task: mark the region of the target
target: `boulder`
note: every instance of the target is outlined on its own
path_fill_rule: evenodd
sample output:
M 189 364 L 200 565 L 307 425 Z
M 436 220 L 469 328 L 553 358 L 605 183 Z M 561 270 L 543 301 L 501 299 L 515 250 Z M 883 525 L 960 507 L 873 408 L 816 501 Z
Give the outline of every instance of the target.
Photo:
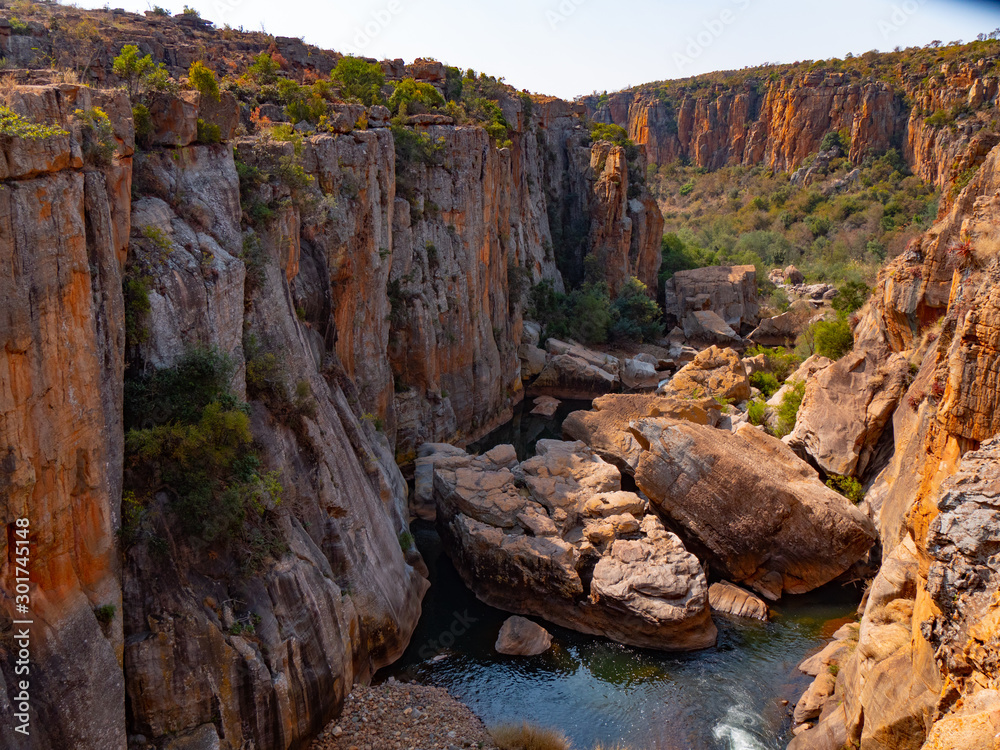
M 545 368 L 548 358 L 546 352 L 529 343 L 522 343 L 518 349 L 518 353 L 521 364 L 522 379 L 528 380 L 540 374 Z
M 148 95 L 147 100 L 153 130 L 148 137 L 150 145 L 181 147 L 194 143 L 197 138 L 197 124 L 200 94 L 195 91 L 183 91 L 176 95 L 162 92 L 153 92 Z
M 801 455 L 808 455 L 825 473 L 849 476 L 863 476 L 873 456 L 884 429 L 906 390 L 909 366 L 906 356 L 873 349 L 850 352 L 838 361 L 820 371 L 808 382 L 793 432 L 785 438 L 788 445 Z
M 681 369 L 660 392 L 663 395 L 695 399 L 707 396 L 715 397 L 737 403 L 749 399 L 751 395 L 746 369 L 737 353 L 733 350 L 713 346 L 701 352 L 688 364 Z
M 836 677 L 829 670 L 820 673 L 796 704 L 793 715 L 793 723 L 799 724 L 819 717 L 825 705 L 833 694 L 836 683 Z
M 683 328 L 685 337 L 689 340 L 728 345 L 732 345 L 741 341 L 739 334 L 717 314 L 710 310 L 690 312 L 683 320 Z
M 782 387 L 767 401 L 768 407 L 779 408 L 786 394 L 799 382 L 806 382 L 818 372 L 830 366 L 834 362 L 828 358 L 814 354 L 805 360 L 786 380 Z
M 755 344 L 770 347 L 780 346 L 789 347 L 794 345 L 798 337 L 809 325 L 815 313 L 809 305 L 798 301 L 791 309 L 779 315 L 761 320 L 759 325 L 747 335 L 747 339 Z
M 551 634 L 543 627 L 525 618 L 518 616 L 511 616 L 504 622 L 499 632 L 495 646 L 495 650 L 499 653 L 507 655 L 530 656 L 541 654 L 550 648 L 552 640 Z
M 705 398 L 699 401 L 651 395 L 625 394 L 612 394 L 594 400 L 591 410 L 572 411 L 564 421 L 562 427 L 564 437 L 583 442 L 605 460 L 613 464 L 626 473 L 633 474 L 642 448 L 629 429 L 629 425 L 633 420 L 649 417 L 667 416 L 676 419 L 688 420 L 701 425 L 715 425 L 719 417 L 718 405 L 711 399 Z
M 537 347 L 540 341 L 542 329 L 541 325 L 532 321 L 524 321 L 523 324 L 521 338 L 521 344 L 527 344 L 531 346 Z
M 558 409 L 561 403 L 559 400 L 548 396 L 540 396 L 534 400 L 534 407 L 530 413 L 547 417 L 552 417 Z
M 785 283 L 794 285 L 803 284 L 805 280 L 804 276 L 794 265 L 790 265 L 782 271 L 783 280 Z
M 748 331 L 756 326 L 759 313 L 756 276 L 756 270 L 752 265 L 731 267 L 715 266 L 677 272 L 665 285 L 665 306 L 669 327 L 686 319 L 689 313 L 701 310 L 709 310 L 715 313 L 736 332 Z
M 646 503 L 637 495 L 621 490 L 621 473 L 581 443 L 542 440 L 537 445 L 538 455 L 518 465 L 507 460 L 514 450 L 505 445 L 506 454 L 446 457 L 435 464 L 434 485 L 438 525 L 445 548 L 463 580 L 483 602 L 516 614 L 540 617 L 565 627 L 632 645 L 663 650 L 690 650 L 707 647 L 715 643 L 716 631 L 708 609 L 708 586 L 699 562 L 674 535 L 666 531 L 656 516 L 645 513 Z
M 709 601 L 711 609 L 716 612 L 764 621 L 769 621 L 769 612 L 766 603 L 758 597 L 742 588 L 725 581 L 721 581 L 712 584 L 709 589 Z
M 459 456 L 467 453 L 464 449 L 445 443 L 426 443 L 419 447 L 414 466 L 414 487 L 410 497 L 410 511 L 412 515 L 423 520 L 433 521 L 436 516 L 436 508 L 433 493 L 433 471 L 436 460 L 449 456 Z
M 877 536 L 869 518 L 845 498 L 824 485 L 815 471 L 781 442 L 744 423 L 732 434 L 691 423 L 662 417 L 633 421 L 630 430 L 642 449 L 636 462 L 635 477 L 638 487 L 681 533 L 705 552 L 713 568 L 728 579 L 747 586 L 773 601 L 785 593 L 804 593 L 835 579 L 868 552 Z
M 390 122 L 391 113 L 389 109 L 382 105 L 374 105 L 368 109 L 368 124 L 369 128 L 384 128 L 389 126 Z
M 235 96 L 230 91 L 220 91 L 219 100 L 209 96 L 199 96 L 198 118 L 218 126 L 220 130 L 220 137 L 224 142 L 232 139 L 240 122 L 240 108 Z
M 659 385 L 660 377 L 656 370 L 655 365 L 635 358 L 624 360 L 624 366 L 621 373 L 622 382 L 627 388 L 641 390 L 646 389 L 653 390 Z
M 532 393 L 567 399 L 588 399 L 617 390 L 619 383 L 616 376 L 596 365 L 575 356 L 565 354 L 551 357 L 530 387 Z

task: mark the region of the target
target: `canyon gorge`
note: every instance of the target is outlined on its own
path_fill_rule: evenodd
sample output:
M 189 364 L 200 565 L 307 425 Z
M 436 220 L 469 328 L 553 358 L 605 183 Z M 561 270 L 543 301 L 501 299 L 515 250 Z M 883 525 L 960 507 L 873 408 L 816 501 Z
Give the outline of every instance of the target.
M 887 54 L 848 65 L 785 66 L 648 86 L 571 101 L 525 92 L 430 59 L 373 61 L 387 93 L 411 84 L 431 106 L 399 106 L 395 94 L 367 104 L 330 76 L 344 58 L 292 38 L 216 28 L 192 14 L 128 13 L 35 4 L 0 21 L 0 258 L 0 452 L 0 514 L 0 744 L 2 748 L 305 749 L 342 713 L 350 692 L 405 654 L 423 612 L 430 574 L 409 526 L 414 517 L 434 522 L 461 581 L 488 605 L 642 648 L 689 651 L 716 644 L 715 610 L 766 613 L 769 603 L 851 580 L 868 582 L 857 622 L 838 636 L 796 712 L 793 750 L 989 748 L 1000 730 L 995 494 L 1000 360 L 1000 130 L 997 125 L 1000 41 L 913 55 Z M 754 361 L 743 351 L 782 322 L 765 313 L 754 266 L 661 273 L 664 213 L 647 175 L 674 161 L 711 171 L 733 166 L 789 174 L 807 184 L 829 133 L 844 132 L 842 158 L 853 168 L 894 148 L 909 171 L 942 194 L 933 226 L 887 260 L 862 307 L 850 316 L 853 349 L 837 360 L 808 357 L 767 408 L 775 422 L 786 391 L 800 387 L 801 405 L 783 439 L 767 433 L 748 417 Z M 563 341 L 531 316 L 534 289 L 567 296 L 589 284 L 596 268 L 611 301 L 635 289 L 667 309 L 656 353 Z M 501 447 L 465 452 L 540 396 L 587 400 L 527 457 Z M 31 521 L 31 736 L 20 735 L 16 632 L 17 519 Z M 151 60 L 145 71 L 117 62 L 130 44 Z M 833 476 L 865 487 L 855 504 L 828 483 Z M 594 125 L 623 128 L 629 139 L 601 138 Z M 319 102 L 321 116 L 287 116 Z M 201 63 L 212 84 L 194 82 Z

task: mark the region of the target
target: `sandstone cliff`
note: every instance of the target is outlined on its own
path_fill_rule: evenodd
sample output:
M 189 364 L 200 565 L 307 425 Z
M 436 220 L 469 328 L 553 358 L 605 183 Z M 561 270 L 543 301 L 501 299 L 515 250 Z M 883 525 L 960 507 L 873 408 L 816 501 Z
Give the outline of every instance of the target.
M 948 189 L 985 156 L 982 140 L 992 138 L 998 83 L 993 67 L 997 54 L 995 43 L 979 42 L 964 48 L 965 55 L 947 55 L 929 50 L 895 57 L 870 53 L 858 59 L 806 66 L 779 66 L 649 85 L 584 100 L 594 120 L 620 124 L 645 151 L 648 163 L 664 165 L 681 158 L 709 169 L 735 164 L 750 166 L 761 164 L 775 171 L 793 171 L 818 150 L 824 136 L 834 130 L 849 136 L 849 157 L 852 161 L 896 147 L 919 177 Z M 953 112 L 968 113 L 965 119 L 953 120 Z M 927 119 L 936 112 L 941 120 Z
M 834 698 L 843 710 L 824 712 L 817 726 L 795 738 L 790 748 L 839 748 L 853 742 L 861 747 L 968 748 L 990 746 L 982 742 L 995 734 L 989 715 L 997 709 L 995 662 L 987 655 L 995 642 L 993 591 L 995 575 L 981 567 L 989 542 L 992 464 L 995 434 L 993 373 L 997 357 L 996 195 L 1000 185 L 1000 149 L 994 148 L 949 212 L 929 233 L 883 271 L 871 302 L 855 333 L 861 347 L 887 345 L 914 364 L 905 396 L 893 416 L 894 453 L 890 462 L 874 481 L 865 502 L 878 526 L 886 558 L 868 593 L 856 649 L 839 671 Z
M 136 152 L 131 103 L 124 94 L 65 84 L 8 88 L 5 102 L 31 124 L 49 127 L 37 137 L 3 136 L 1 168 L 6 263 L 0 433 L 6 455 L 0 504 L 7 527 L 24 515 L 33 523 L 34 649 L 32 736 L 27 748 L 104 747 L 204 743 L 225 748 L 291 748 L 307 743 L 338 710 L 350 688 L 401 654 L 419 617 L 425 570 L 408 532 L 407 488 L 399 469 L 426 440 L 469 441 L 503 421 L 522 395 L 518 349 L 525 285 L 548 279 L 560 290 L 570 225 L 585 226 L 583 252 L 599 242 L 620 283 L 633 274 L 655 285 L 661 218 L 640 184 L 629 186 L 626 162 L 597 165 L 591 154 L 618 147 L 591 143 L 578 106 L 506 92 L 499 98 L 511 142 L 499 145 L 476 123 L 456 124 L 447 117 L 393 131 L 383 109 L 334 104 L 332 131 L 285 142 L 244 133 L 251 112 L 227 91 L 216 103 L 188 91 L 150 95 L 150 128 Z M 232 362 L 232 395 L 247 405 L 254 454 L 281 486 L 271 546 L 249 568 L 230 549 L 193 538 L 174 515 L 169 485 L 123 502 L 124 384 L 177 364 L 196 347 L 208 347 Z M 180 74 L 216 32 L 188 21 L 109 14 L 108 47 L 91 50 L 89 74 L 100 80 L 121 41 L 136 41 Z M 278 45 L 291 71 L 328 73 L 337 56 L 249 35 L 244 45 L 224 45 L 233 63 Z M 13 599 L 4 597 L 0 703 L 9 709 L 15 692 L 12 641 Z M 55 75 L 0 23 L 0 46 L 30 67 L 11 75 L 40 83 Z M 30 37 L 39 50 L 56 50 L 63 31 L 38 25 Z M 440 63 L 421 71 L 388 61 L 389 77 L 443 73 Z M 199 116 L 219 126 L 222 143 L 201 142 Z M 422 133 L 432 147 L 415 159 L 401 141 Z M 4 592 L 13 591 L 14 572 L 4 553 Z M 12 742 L 12 713 L 5 709 L 0 736 Z M 59 22 L 88 21 L 87 14 L 68 9 Z M 141 414 L 137 426 L 157 425 L 161 414 Z M 108 114 L 108 136 L 94 107 Z

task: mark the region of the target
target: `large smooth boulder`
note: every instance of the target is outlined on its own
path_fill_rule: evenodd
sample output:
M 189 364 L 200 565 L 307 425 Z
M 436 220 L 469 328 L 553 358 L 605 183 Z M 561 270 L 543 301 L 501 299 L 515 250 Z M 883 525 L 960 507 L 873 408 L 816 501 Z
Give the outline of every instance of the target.
M 804 332 L 811 322 L 817 318 L 817 314 L 807 302 L 796 302 L 789 310 L 774 317 L 762 319 L 757 327 L 747 335 L 747 339 L 754 344 L 770 347 L 780 346 L 789 347 L 794 345 L 799 335 Z
M 181 147 L 194 143 L 197 137 L 197 128 L 200 94 L 195 91 L 186 91 L 175 94 L 154 92 L 149 95 L 147 101 L 153 130 L 148 137 L 150 145 Z
M 731 349 L 724 349 L 713 346 L 697 354 L 693 361 L 683 367 L 659 392 L 662 395 L 696 399 L 708 396 L 735 402 L 741 402 L 751 397 L 751 391 L 746 369 L 738 353 Z
M 581 410 L 570 413 L 564 421 L 562 427 L 564 437 L 585 443 L 603 459 L 629 474 L 634 473 L 642 447 L 628 427 L 634 419 L 663 416 L 691 421 L 698 424 L 714 426 L 718 422 L 720 414 L 717 404 L 711 399 L 690 400 L 663 396 L 632 394 L 611 394 L 594 400 L 591 410 Z
M 552 636 L 545 628 L 525 618 L 518 616 L 511 616 L 501 626 L 495 646 L 495 650 L 499 653 L 507 655 L 531 656 L 543 653 L 551 647 Z
M 624 386 L 631 389 L 642 390 L 646 389 L 653 390 L 659 385 L 660 377 L 656 370 L 655 364 L 636 358 L 624 359 L 621 375 L 622 381 Z
M 647 513 L 644 499 L 621 488 L 621 473 L 581 443 L 541 440 L 537 445 L 538 455 L 518 465 L 510 460 L 514 448 L 502 446 L 482 456 L 451 456 L 435 462 L 434 485 L 439 530 L 446 550 L 465 583 L 486 603 L 516 614 L 539 617 L 569 628 L 632 645 L 663 650 L 692 650 L 713 645 L 717 634 L 708 609 L 707 581 L 699 563 L 675 535 L 666 531 L 656 516 Z
M 826 473 L 847 476 L 863 476 L 876 451 L 878 441 L 907 388 L 909 365 L 906 356 L 869 349 L 850 352 L 834 364 L 817 372 L 808 382 L 794 431 L 784 439 L 799 455 L 807 455 Z
M 562 399 L 588 399 L 618 390 L 619 384 L 618 377 L 599 366 L 580 357 L 569 354 L 562 354 L 551 357 L 530 387 L 531 394 L 546 395 Z
M 682 324 L 685 336 L 688 340 L 725 345 L 734 345 L 742 342 L 739 334 L 724 320 L 716 313 L 710 310 L 690 312 L 684 319 Z
M 815 471 L 781 442 L 744 423 L 734 434 L 669 418 L 648 418 L 633 422 L 630 429 L 642 449 L 634 473 L 638 487 L 684 536 L 706 553 L 712 567 L 728 579 L 749 587 L 773 601 L 785 593 L 805 593 L 833 580 L 866 554 L 876 539 L 876 531 L 867 516 L 842 496 L 825 486 Z
M 738 334 L 756 327 L 759 311 L 755 266 L 741 266 L 715 266 L 677 272 L 665 285 L 665 303 L 668 327 L 685 320 L 689 313 L 702 310 L 709 310 L 715 313 Z

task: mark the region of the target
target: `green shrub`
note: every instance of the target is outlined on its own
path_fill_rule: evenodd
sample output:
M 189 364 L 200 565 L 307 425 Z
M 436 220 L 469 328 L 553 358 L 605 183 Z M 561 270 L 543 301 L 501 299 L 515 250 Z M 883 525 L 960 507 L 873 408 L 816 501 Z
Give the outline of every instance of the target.
M 425 82 L 418 82 L 411 78 L 407 78 L 396 85 L 388 103 L 389 107 L 393 114 L 410 113 L 414 111 L 413 105 L 417 104 L 427 109 L 444 105 L 445 100 L 433 85 Z
M 211 144 L 221 142 L 221 130 L 219 126 L 214 123 L 206 121 L 202 118 L 198 118 L 197 123 L 197 142 L 204 144 Z
M 760 426 L 764 424 L 766 420 L 766 412 L 767 406 L 765 402 L 759 399 L 754 399 L 749 402 L 748 407 L 748 418 L 751 424 L 755 426 Z
M 621 125 L 595 122 L 591 122 L 590 127 L 590 132 L 592 140 L 597 141 L 609 141 L 621 146 L 634 145 L 628 136 L 628 132 Z
M 622 288 L 611 306 L 612 317 L 613 321 L 609 331 L 611 338 L 621 341 L 648 342 L 657 340 L 663 334 L 662 309 L 647 295 L 647 286 L 633 276 Z
M 274 60 L 270 54 L 264 52 L 255 57 L 252 63 L 248 66 L 247 75 L 250 79 L 259 85 L 263 86 L 272 84 L 276 81 L 281 68 L 279 64 Z
M 339 84 L 342 97 L 348 100 L 356 100 L 368 107 L 383 102 L 382 88 L 385 83 L 384 73 L 379 63 L 369 63 L 360 58 L 344 56 L 331 73 L 332 80 Z
M 688 196 L 693 192 L 695 185 L 694 181 L 690 181 L 682 185 L 679 190 L 679 194 L 682 196 Z
M 855 281 L 851 281 L 839 288 L 838 295 L 832 300 L 832 307 L 839 312 L 849 314 L 858 310 L 864 305 L 871 291 L 869 287 L 863 283 Z
M 766 358 L 768 370 L 773 373 L 779 383 L 783 383 L 798 367 L 803 360 L 793 352 L 780 347 L 772 348 L 756 345 L 747 350 L 745 354 L 746 357 L 754 357 L 762 355 Z
M 216 101 L 220 101 L 220 93 L 218 84 L 214 71 L 209 68 L 199 61 L 196 61 L 189 67 L 188 78 L 190 85 L 200 92 L 201 96 Z
M 866 494 L 864 488 L 857 479 L 848 476 L 836 475 L 830 475 L 826 482 L 827 486 L 847 498 L 856 505 L 861 502 Z
M 247 570 L 256 569 L 266 558 L 283 550 L 273 517 L 281 499 L 282 488 L 275 472 L 264 472 L 251 434 L 248 409 L 229 388 L 234 369 L 232 361 L 214 349 L 195 349 L 187 353 L 175 367 L 158 370 L 150 376 L 127 382 L 125 409 L 127 430 L 125 438 L 126 485 L 123 500 L 123 539 L 134 543 L 141 539 L 151 499 L 161 491 L 168 497 L 169 523 L 176 522 L 187 539 L 196 549 L 208 545 L 221 545 L 233 552 Z
M 151 55 L 140 56 L 140 49 L 134 44 L 123 45 L 120 52 L 112 62 L 112 70 L 114 74 L 124 81 L 129 96 L 134 99 L 139 93 L 143 79 L 155 70 L 156 66 L 153 61 Z
M 854 345 L 853 334 L 848 322 L 844 317 L 839 317 L 835 320 L 825 320 L 817 321 L 813 327 L 813 339 L 816 353 L 834 360 L 838 360 L 850 351 Z
M 153 127 L 150 111 L 145 104 L 140 103 L 133 106 L 133 118 L 136 140 L 141 143 L 146 143 L 147 139 L 152 135 Z
M 124 306 L 125 341 L 127 349 L 131 349 L 138 345 L 147 341 L 149 337 L 149 331 L 147 323 L 148 317 L 151 310 L 149 295 L 153 280 L 150 275 L 132 269 L 123 276 L 122 282 Z
M 83 147 L 84 155 L 90 159 L 95 165 L 105 166 L 110 164 L 117 150 L 117 143 L 113 127 L 108 115 L 100 107 L 93 107 L 88 110 L 78 109 L 74 111 L 74 115 L 83 124 Z
M 752 386 L 759 389 L 766 399 L 771 397 L 780 389 L 781 385 L 775 375 L 769 372 L 760 371 L 754 373 L 749 376 L 749 381 Z
M 797 381 L 786 393 L 778 409 L 778 422 L 773 434 L 779 438 L 791 433 L 795 426 L 797 415 L 805 393 L 805 381 Z
M 61 127 L 36 123 L 15 112 L 6 105 L 0 104 L 0 136 L 13 137 L 29 140 L 35 140 L 68 135 L 68 131 Z
M 114 618 L 117 609 L 115 605 L 111 604 L 105 604 L 97 607 L 93 610 L 96 618 L 101 625 L 104 626 L 110 625 Z

